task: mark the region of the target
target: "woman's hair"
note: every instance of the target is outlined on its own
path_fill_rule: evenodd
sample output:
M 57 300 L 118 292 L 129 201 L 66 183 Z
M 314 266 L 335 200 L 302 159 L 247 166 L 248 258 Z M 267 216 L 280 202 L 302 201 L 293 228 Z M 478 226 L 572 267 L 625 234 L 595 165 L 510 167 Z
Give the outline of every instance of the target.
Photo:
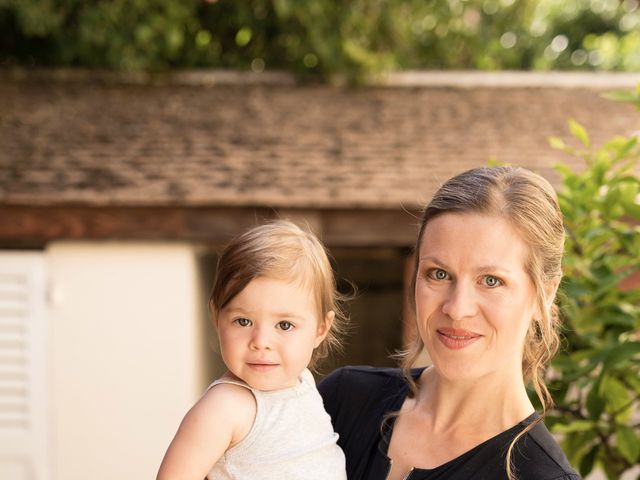
M 264 277 L 296 283 L 313 295 L 318 314 L 319 321 L 324 321 L 330 311 L 335 312 L 335 318 L 324 340 L 314 351 L 311 362 L 311 368 L 322 358 L 326 357 L 330 351 L 341 348 L 340 339 L 343 333 L 347 319 L 341 305 L 344 299 L 337 291 L 332 268 L 325 248 L 313 233 L 309 232 L 286 220 L 276 220 L 250 229 L 234 239 L 224 248 L 218 260 L 215 280 L 209 300 L 209 306 L 214 317 L 255 278 Z
M 547 298 L 545 287 L 550 280 L 555 279 L 559 281 L 562 275 L 561 264 L 564 247 L 564 230 L 562 216 L 553 187 L 542 177 L 526 169 L 515 167 L 485 167 L 469 170 L 450 179 L 441 186 L 423 212 L 419 233 L 415 248 L 415 269 L 412 284 L 412 304 L 415 313 L 415 283 L 420 254 L 420 247 L 426 226 L 434 217 L 448 212 L 469 213 L 498 216 L 508 222 L 528 247 L 528 252 L 524 267 L 535 287 L 537 304 L 540 318 L 533 318 L 526 336 L 522 361 L 523 379 L 527 385 L 530 381 L 542 405 L 543 415 L 554 404 L 544 381 L 544 374 L 548 363 L 557 351 L 559 344 L 559 325 L 558 310 L 552 298 Z M 400 355 L 407 380 L 414 395 L 417 387 L 408 371 L 424 347 L 419 335 L 413 344 Z M 510 462 L 512 448 L 519 437 L 536 424 L 532 423 L 514 440 L 508 452 L 507 471 L 512 476 Z

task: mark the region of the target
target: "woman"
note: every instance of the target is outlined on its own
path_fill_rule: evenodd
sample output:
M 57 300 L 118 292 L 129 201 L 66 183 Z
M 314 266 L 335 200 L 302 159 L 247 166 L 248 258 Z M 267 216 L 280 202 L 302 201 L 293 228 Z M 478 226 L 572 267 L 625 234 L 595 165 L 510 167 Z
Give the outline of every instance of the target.
M 564 237 L 562 218 L 554 192 L 548 181 L 522 168 L 499 167 L 474 169 L 450 179 L 438 190 L 424 212 L 415 251 L 414 302 L 418 339 L 403 355 L 403 370 L 350 367 L 335 371 L 319 387 L 346 456 L 349 480 L 517 479 L 522 480 L 580 479 L 541 420 L 545 410 L 551 406 L 551 398 L 543 380 L 544 369 L 558 348 L 558 319 L 554 300 L 560 280 Z M 542 417 L 536 413 L 524 387 L 531 382 L 543 407 Z M 424 347 L 434 364 L 427 369 L 410 369 Z

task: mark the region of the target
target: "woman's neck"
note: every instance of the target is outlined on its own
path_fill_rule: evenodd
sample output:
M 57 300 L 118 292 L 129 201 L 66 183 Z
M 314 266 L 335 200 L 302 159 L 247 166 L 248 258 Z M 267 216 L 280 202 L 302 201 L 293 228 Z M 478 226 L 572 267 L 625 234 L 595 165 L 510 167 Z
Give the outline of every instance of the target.
M 513 426 L 533 413 L 534 408 L 528 397 L 521 374 L 516 373 L 506 376 L 502 374 L 490 375 L 477 379 L 467 381 L 451 380 L 439 376 L 435 368 L 431 367 L 424 371 L 420 377 L 419 390 L 413 406 L 430 419 L 432 432 L 444 432 L 469 431 L 488 438 Z

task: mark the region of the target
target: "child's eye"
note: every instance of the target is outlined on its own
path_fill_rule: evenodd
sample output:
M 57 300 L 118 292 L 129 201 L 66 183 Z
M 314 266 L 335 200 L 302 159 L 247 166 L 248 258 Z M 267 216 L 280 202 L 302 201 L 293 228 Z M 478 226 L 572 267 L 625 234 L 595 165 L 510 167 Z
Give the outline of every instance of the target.
M 246 327 L 252 324 L 251 320 L 250 320 L 246 318 L 242 317 L 234 320 L 233 323 L 234 323 L 242 327 Z
M 280 321 L 277 325 L 280 330 L 287 331 L 291 330 L 295 327 L 294 326 L 291 322 L 287 321 Z
M 432 268 L 434 269 L 429 269 L 427 272 L 427 277 L 433 280 L 437 280 L 440 281 L 449 279 L 449 275 L 445 270 L 438 268 Z
M 483 282 L 487 287 L 494 288 L 503 284 L 503 282 L 498 278 L 494 276 L 490 275 L 487 275 L 483 277 Z

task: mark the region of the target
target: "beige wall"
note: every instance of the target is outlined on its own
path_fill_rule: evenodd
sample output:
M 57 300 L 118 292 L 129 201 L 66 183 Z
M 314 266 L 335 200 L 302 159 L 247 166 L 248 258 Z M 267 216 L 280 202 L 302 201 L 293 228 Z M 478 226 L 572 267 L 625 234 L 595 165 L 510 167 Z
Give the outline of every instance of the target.
M 130 243 L 83 243 L 57 242 L 47 248 L 50 288 L 50 346 L 49 359 L 51 436 L 53 480 L 137 480 L 154 478 L 163 454 L 181 418 L 202 391 L 204 365 L 202 332 L 204 312 L 196 250 L 188 244 Z

